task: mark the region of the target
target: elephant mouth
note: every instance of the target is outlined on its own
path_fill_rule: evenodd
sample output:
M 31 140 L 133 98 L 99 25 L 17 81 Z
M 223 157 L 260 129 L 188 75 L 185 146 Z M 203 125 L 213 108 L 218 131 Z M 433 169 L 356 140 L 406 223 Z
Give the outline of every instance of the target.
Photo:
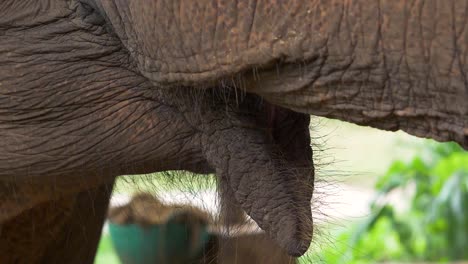
M 325 63 L 323 59 L 317 57 L 304 61 L 295 63 L 291 62 L 284 63 L 280 60 L 275 60 L 270 63 L 255 68 L 250 72 L 244 72 L 243 75 L 245 79 L 246 89 L 250 92 L 258 94 L 262 96 L 269 94 L 291 92 L 300 90 L 310 86 L 312 84 L 321 76 L 323 76 L 322 64 Z

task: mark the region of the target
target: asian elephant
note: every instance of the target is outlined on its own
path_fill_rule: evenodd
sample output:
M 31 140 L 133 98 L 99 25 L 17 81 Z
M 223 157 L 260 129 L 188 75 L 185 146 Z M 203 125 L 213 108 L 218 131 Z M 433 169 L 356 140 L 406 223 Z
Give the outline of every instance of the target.
M 309 130 L 309 114 L 330 117 L 387 130 L 402 130 L 417 136 L 457 142 L 467 150 L 468 142 L 468 0 L 405 1 L 343 0 L 196 0 L 33 0 L 1 0 L 0 5 L 0 224 L 0 263 L 92 263 L 112 184 L 116 176 L 172 170 L 186 170 L 198 173 L 217 173 L 223 191 L 234 206 L 240 206 L 291 256 L 300 256 L 309 248 L 313 229 L 310 205 L 314 176 Z

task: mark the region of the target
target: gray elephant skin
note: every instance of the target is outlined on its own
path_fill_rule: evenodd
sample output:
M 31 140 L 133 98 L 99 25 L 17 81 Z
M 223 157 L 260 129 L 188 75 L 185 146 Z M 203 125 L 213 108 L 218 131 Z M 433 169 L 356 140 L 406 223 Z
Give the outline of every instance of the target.
M 288 255 L 301 256 L 311 244 L 313 229 L 310 201 L 313 193 L 314 170 L 308 125 L 310 114 L 334 118 L 391 131 L 400 129 L 417 136 L 456 142 L 468 149 L 468 0 L 409 1 L 277 0 L 159 0 L 134 1 L 118 0 L 1 0 L 0 5 L 0 218 L 0 263 L 92 263 L 114 179 L 118 176 L 173 170 L 184 170 L 203 174 L 216 172 L 222 192 L 233 208 L 242 208 Z

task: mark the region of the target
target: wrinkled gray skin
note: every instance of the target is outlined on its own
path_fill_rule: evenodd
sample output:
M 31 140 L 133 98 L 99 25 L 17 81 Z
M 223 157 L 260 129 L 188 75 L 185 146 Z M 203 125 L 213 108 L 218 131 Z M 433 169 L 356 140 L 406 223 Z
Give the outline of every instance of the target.
M 307 114 L 321 115 L 388 130 L 401 129 L 415 135 L 444 141 L 453 140 L 468 149 L 468 2 L 460 0 L 444 1 L 308 1 L 204 0 L 200 1 L 52 0 L 3 0 L 0 4 L 0 200 L 0 221 L 11 222 L 17 217 L 25 217 L 36 205 L 67 199 L 83 203 L 82 193 L 100 186 L 110 186 L 117 175 L 172 170 L 186 170 L 201 173 L 216 172 L 231 204 L 244 210 L 291 255 L 298 256 L 307 251 L 312 235 L 312 218 L 309 204 L 313 189 L 313 170 Z M 63 249 L 61 253 L 85 263 L 92 260 L 97 239 L 86 241 L 86 249 Z M 28 256 L 36 260 L 50 255 L 48 243 L 37 256 Z M 100 226 L 104 209 L 93 213 L 99 221 L 87 225 Z M 0 243 L 0 253 L 8 250 Z M 19 253 L 12 258 L 26 258 Z M 105 208 L 104 196 L 100 207 Z

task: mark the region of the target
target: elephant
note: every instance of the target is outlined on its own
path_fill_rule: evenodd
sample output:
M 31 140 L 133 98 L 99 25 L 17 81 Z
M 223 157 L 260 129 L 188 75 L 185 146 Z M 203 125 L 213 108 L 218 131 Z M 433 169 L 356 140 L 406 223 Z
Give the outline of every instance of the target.
M 313 224 L 310 202 L 314 188 L 314 168 L 309 130 L 310 115 L 329 117 L 386 130 L 402 130 L 417 136 L 456 142 L 468 150 L 468 2 L 463 0 L 404 1 L 340 0 L 264 0 L 198 0 L 125 1 L 121 0 L 3 0 L 0 4 L 0 240 L 0 263 L 92 263 L 114 180 L 118 176 L 174 170 L 184 170 L 202 174 L 215 173 L 228 209 L 245 211 L 287 254 L 297 257 L 307 252 L 313 236 Z

